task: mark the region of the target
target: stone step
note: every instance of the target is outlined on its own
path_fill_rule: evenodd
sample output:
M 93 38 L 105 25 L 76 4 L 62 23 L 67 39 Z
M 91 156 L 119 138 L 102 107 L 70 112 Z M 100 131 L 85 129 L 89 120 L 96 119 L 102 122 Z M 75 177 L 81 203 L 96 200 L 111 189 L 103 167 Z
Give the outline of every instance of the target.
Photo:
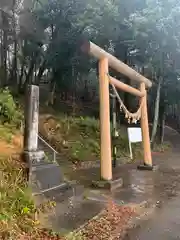
M 65 192 L 71 187 L 69 183 L 65 182 L 59 165 L 55 163 L 44 163 L 37 165 L 33 165 L 31 171 L 31 175 L 30 182 L 33 194 L 34 195 L 39 195 L 43 194 L 45 197 L 53 199 L 58 197 L 63 193 Z
M 58 232 L 64 233 L 65 234 L 76 229 L 80 227 L 84 224 L 89 220 L 95 216 L 104 208 L 105 204 L 102 202 L 95 202 L 97 201 L 87 199 L 77 195 L 70 197 L 65 196 L 67 197 L 62 196 L 62 200 L 64 197 L 64 201 L 62 201 L 56 200 L 56 205 L 55 209 L 48 214 L 43 220 L 42 222 L 43 226 L 41 227 L 51 227 L 53 231 Z
M 61 188 L 53 189 L 50 191 L 44 192 L 42 193 L 46 198 L 51 199 L 57 203 L 64 202 L 62 201 L 67 201 L 67 199 L 71 199 L 76 197 L 77 198 L 83 198 L 83 195 L 84 187 L 78 186 L 74 186 L 70 184 L 72 183 L 65 183 Z
M 47 189 L 52 188 L 52 187 L 60 185 L 63 181 L 63 176 L 60 169 L 59 165 L 55 163 L 46 163 L 48 164 L 37 165 L 32 167 L 32 174 L 33 178 L 32 180 L 36 182 L 39 187 L 41 191 Z
M 46 199 L 50 199 L 51 200 L 60 202 L 67 198 L 67 194 L 68 192 L 68 197 L 70 197 L 72 196 L 72 192 L 71 187 L 68 183 L 64 182 L 60 184 L 51 188 L 40 190 L 35 183 L 32 184 L 33 190 L 33 196 L 43 195 Z

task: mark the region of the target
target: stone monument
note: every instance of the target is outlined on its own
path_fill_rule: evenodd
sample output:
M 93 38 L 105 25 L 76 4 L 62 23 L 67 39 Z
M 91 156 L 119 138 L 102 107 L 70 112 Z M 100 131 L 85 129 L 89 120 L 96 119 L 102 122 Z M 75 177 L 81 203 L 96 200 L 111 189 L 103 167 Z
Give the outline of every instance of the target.
M 25 111 L 25 117 L 24 140 L 24 154 L 25 160 L 28 165 L 29 179 L 29 184 L 32 189 L 33 194 L 42 194 L 47 195 L 51 197 L 51 194 L 58 193 L 59 190 L 65 187 L 66 188 L 68 184 L 64 182 L 63 177 L 61 173 L 60 166 L 56 163 L 47 161 L 45 155 L 44 151 L 38 149 L 38 135 L 39 113 L 39 87 L 35 85 L 29 85 L 26 90 Z

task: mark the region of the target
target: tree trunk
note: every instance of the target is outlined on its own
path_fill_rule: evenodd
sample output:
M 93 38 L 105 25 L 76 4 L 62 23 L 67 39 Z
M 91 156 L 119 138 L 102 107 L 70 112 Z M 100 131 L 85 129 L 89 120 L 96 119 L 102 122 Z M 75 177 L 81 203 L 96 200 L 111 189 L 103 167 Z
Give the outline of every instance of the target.
M 7 83 L 7 75 L 8 77 L 7 70 L 7 34 L 8 33 L 4 32 L 4 41 L 3 39 L 4 43 L 3 46 L 4 44 L 4 61 L 3 65 L 4 75 L 4 85 L 8 84 Z
M 49 94 L 48 99 L 46 103 L 47 107 L 49 104 L 54 105 L 55 96 L 56 88 L 56 82 L 54 82 L 56 81 L 52 82 L 51 86 L 51 90 Z
M 155 105 L 154 114 L 154 119 L 152 129 L 151 141 L 153 145 L 154 143 L 157 132 L 158 123 L 159 115 L 159 110 L 160 100 L 160 96 L 162 80 L 163 80 L 161 76 L 159 79 L 159 80 L 157 88 L 156 97 Z
M 38 85 L 39 85 L 40 82 L 43 74 L 45 70 L 46 65 L 46 61 L 45 59 L 40 67 L 37 75 L 35 84 Z
M 166 107 L 165 96 L 162 91 L 161 96 L 160 102 L 159 113 L 159 123 L 160 129 L 158 137 L 159 142 L 161 145 L 164 141 L 164 129 L 165 125 L 166 111 Z
M 2 14 L 2 18 L 3 32 L 3 40 L 2 47 L 1 52 L 2 50 L 2 57 L 1 55 L 2 60 L 2 64 L 3 78 L 3 85 L 6 85 L 7 83 L 7 54 L 8 46 L 7 41 L 8 35 L 7 37 L 8 25 L 8 20 L 6 15 L 7 14 L 2 11 L 1 10 Z
M 27 74 L 26 79 L 24 84 L 27 85 L 32 83 L 32 77 L 34 68 L 36 61 L 36 56 L 33 56 L 30 64 L 29 70 Z
M 3 30 L 0 30 L 1 34 L 1 44 L 0 42 L 1 46 L 1 52 L 0 50 L 1 60 L 0 66 L 2 69 L 3 63 L 3 58 L 4 60 L 3 55 Z M 2 79 L 1 80 L 2 82 Z
M 74 65 L 72 65 L 72 73 L 73 85 L 72 98 L 73 96 L 72 103 L 72 115 L 75 116 L 76 114 L 76 108 L 77 110 L 76 106 L 76 102 L 77 90 L 77 84 L 76 86 L 77 80 L 77 76 Z
M 21 72 L 20 73 L 18 87 L 18 91 L 19 93 L 23 93 L 23 82 L 24 72 L 25 60 L 23 60 L 21 67 Z
M 160 144 L 163 144 L 164 140 L 164 133 L 165 121 L 165 117 L 166 115 L 164 109 L 163 109 L 162 113 L 160 109 L 160 118 L 159 116 L 160 120 L 160 125 L 159 140 Z
M 10 85 L 16 86 L 17 88 L 18 84 L 17 69 L 17 41 L 18 40 L 14 39 L 14 51 L 13 56 L 14 54 L 13 58 L 12 65 L 11 73 L 9 81 L 10 81 Z
M 16 24 L 15 9 L 16 2 L 17 1 L 13 0 L 13 32 L 14 48 L 14 55 L 13 53 L 14 57 L 12 67 L 13 67 L 12 72 L 12 80 L 14 84 L 12 85 L 16 84 L 16 86 L 18 85 L 17 72 L 17 41 L 16 28 Z

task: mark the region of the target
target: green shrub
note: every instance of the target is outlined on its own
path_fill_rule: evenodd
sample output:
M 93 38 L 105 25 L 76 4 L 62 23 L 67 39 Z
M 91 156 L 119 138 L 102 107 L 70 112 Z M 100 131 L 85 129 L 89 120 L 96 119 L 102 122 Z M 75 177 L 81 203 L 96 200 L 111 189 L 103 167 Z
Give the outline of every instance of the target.
M 8 88 L 7 88 L 0 90 L 0 120 L 4 123 L 8 123 L 18 125 L 20 125 L 20 123 L 22 119 L 22 115 L 20 109 L 18 109 L 18 108 L 13 98 L 13 97 Z

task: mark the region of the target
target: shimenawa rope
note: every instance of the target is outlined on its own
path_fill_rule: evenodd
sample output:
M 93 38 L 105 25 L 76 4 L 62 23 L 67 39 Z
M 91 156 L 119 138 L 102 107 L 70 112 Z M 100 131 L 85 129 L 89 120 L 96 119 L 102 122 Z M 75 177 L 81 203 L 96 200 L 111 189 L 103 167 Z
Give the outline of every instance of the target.
M 120 105 L 120 111 L 123 111 L 125 115 L 125 118 L 128 119 L 128 123 L 135 123 L 136 125 L 137 121 L 139 121 L 141 117 L 141 110 L 143 102 L 142 100 L 139 107 L 139 108 L 135 113 L 131 113 L 127 108 L 123 102 L 116 89 L 114 85 L 110 83 L 110 77 L 108 73 L 107 75 L 109 79 L 109 83 L 111 84 L 114 94 L 118 100 L 118 101 Z M 112 97 L 112 94 L 111 95 Z

